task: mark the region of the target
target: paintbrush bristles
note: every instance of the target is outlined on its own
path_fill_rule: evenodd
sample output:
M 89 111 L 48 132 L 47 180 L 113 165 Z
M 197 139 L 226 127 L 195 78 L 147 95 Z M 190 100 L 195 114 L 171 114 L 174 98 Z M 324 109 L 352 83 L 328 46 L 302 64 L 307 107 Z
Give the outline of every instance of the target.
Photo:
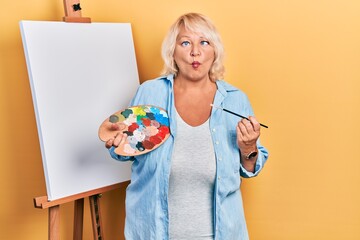
M 212 104 L 210 104 L 210 106 L 223 110 L 224 109 L 218 106 L 216 106 Z

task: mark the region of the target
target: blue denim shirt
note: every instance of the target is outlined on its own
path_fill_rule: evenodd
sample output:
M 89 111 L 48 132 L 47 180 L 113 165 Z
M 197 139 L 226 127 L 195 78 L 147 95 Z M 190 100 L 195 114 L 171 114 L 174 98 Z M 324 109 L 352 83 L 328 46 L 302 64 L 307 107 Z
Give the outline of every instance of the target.
M 144 82 L 138 89 L 136 94 L 130 104 L 131 106 L 144 104 L 157 106 L 166 109 L 169 115 L 171 135 L 165 143 L 156 149 L 146 154 L 134 157 L 123 157 L 114 153 L 114 148 L 110 148 L 110 154 L 114 159 L 122 161 L 133 161 L 132 165 L 131 182 L 126 189 L 126 210 L 125 237 L 129 240 L 169 240 L 168 228 L 169 224 L 168 207 L 168 199 L 169 177 L 174 141 L 177 131 L 173 89 L 173 74 Z M 241 176 L 246 178 L 256 176 L 264 166 L 268 156 L 267 150 L 257 142 L 259 152 L 254 173 L 248 171 L 240 164 L 240 152 L 236 142 L 236 126 L 240 118 L 213 107 L 210 119 L 210 127 L 216 159 L 216 176 L 214 192 L 214 223 L 215 239 L 222 240 L 245 240 L 249 238 L 246 225 L 240 188 Z M 240 90 L 223 81 L 217 80 L 217 90 L 213 104 L 230 110 L 246 116 L 254 116 L 248 97 Z

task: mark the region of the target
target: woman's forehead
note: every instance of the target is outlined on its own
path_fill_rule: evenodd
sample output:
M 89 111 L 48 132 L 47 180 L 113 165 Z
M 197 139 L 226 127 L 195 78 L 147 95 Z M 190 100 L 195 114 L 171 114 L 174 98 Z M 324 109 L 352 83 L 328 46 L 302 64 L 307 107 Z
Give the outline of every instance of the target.
M 178 33 L 177 38 L 178 39 L 184 37 L 192 37 L 196 36 L 200 38 L 206 38 L 206 35 L 204 30 L 202 29 L 191 29 L 187 27 L 181 26 Z

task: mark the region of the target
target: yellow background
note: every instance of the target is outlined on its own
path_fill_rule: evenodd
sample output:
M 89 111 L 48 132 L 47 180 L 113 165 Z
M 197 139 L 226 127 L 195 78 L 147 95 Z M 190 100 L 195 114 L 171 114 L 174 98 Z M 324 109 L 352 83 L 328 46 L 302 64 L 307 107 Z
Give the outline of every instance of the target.
M 259 120 L 271 127 L 262 131 L 262 143 L 270 150 L 270 158 L 263 171 L 257 178 L 244 180 L 242 187 L 245 209 L 250 237 L 254 240 L 294 240 L 315 239 L 360 240 L 360 156 L 359 152 L 360 120 L 360 0 L 249 0 L 200 0 L 196 1 L 152 0 L 118 0 L 98 1 L 82 0 L 82 16 L 91 17 L 93 22 L 131 22 L 139 72 L 141 81 L 156 77 L 161 69 L 160 44 L 169 26 L 181 14 L 192 11 L 203 13 L 213 19 L 224 41 L 226 52 L 226 80 L 242 89 L 248 94 Z M 19 20 L 42 20 L 61 21 L 64 14 L 63 1 L 28 0 L 10 1 L 1 0 L 0 17 L 0 161 L 0 217 L 1 239 L 47 239 L 47 210 L 34 209 L 32 201 L 34 197 L 46 195 L 45 183 L 35 120 L 26 66 L 19 28 Z M 107 240 L 123 238 L 124 198 L 125 187 L 105 194 L 101 200 L 105 236 Z M 72 203 L 61 205 L 61 239 L 72 239 Z M 92 239 L 88 204 L 86 200 L 84 239 Z

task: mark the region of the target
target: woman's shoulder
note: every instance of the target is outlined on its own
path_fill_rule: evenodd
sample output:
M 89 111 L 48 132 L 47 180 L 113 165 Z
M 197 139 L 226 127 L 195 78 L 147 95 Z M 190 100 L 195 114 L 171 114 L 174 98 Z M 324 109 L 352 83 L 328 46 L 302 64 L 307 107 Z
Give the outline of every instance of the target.
M 146 80 L 142 83 L 141 83 L 140 87 L 143 88 L 156 88 L 164 86 L 168 84 L 169 84 L 170 80 L 167 76 L 159 76 L 159 77 L 152 79 Z
M 170 80 L 169 80 L 165 77 L 159 77 L 157 78 L 144 81 L 139 87 L 134 97 L 131 102 L 131 105 L 143 105 L 141 104 L 153 105 L 158 106 L 164 108 L 166 107 L 167 100 L 169 96 L 170 89 L 169 84 Z

